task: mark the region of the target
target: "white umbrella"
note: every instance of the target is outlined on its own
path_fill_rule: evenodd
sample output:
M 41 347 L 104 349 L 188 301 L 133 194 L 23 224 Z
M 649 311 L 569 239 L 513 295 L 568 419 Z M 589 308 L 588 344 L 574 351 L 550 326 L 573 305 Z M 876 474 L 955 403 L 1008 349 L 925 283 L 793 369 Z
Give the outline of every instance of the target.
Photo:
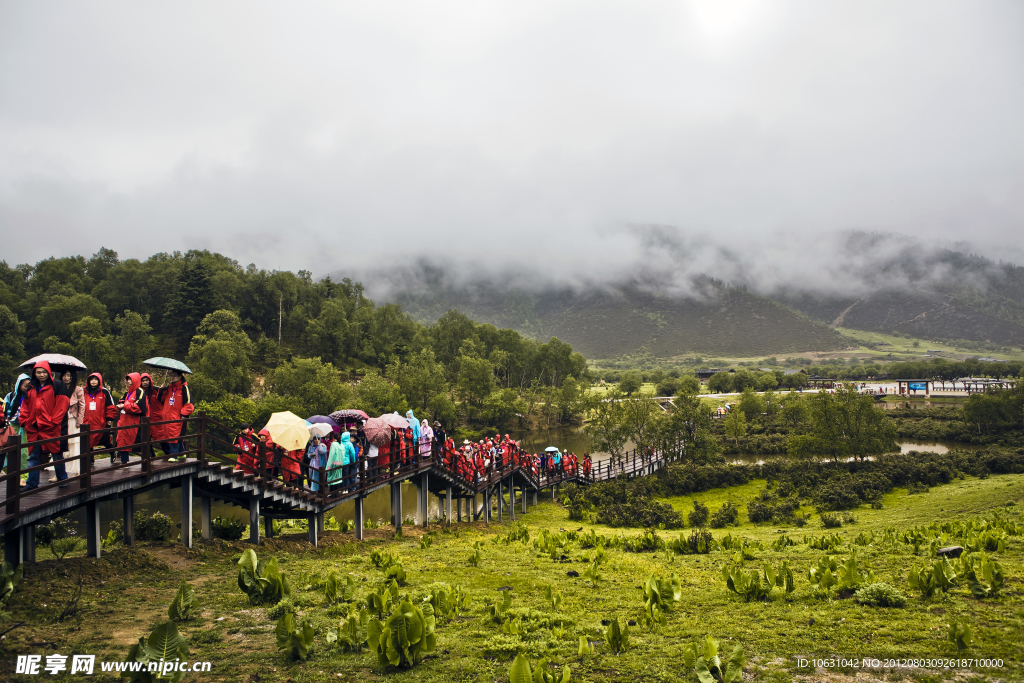
M 309 426 L 309 433 L 314 436 L 323 437 L 333 432 L 333 429 L 331 425 L 324 423 L 314 423 Z

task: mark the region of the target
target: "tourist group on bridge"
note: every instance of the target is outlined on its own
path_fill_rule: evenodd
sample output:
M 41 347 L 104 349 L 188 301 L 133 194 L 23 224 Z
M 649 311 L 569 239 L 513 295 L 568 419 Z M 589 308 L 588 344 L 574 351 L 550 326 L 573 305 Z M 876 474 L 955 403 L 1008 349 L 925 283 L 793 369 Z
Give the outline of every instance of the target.
M 466 482 L 477 484 L 510 467 L 518 467 L 535 478 L 557 479 L 591 476 L 592 462 L 588 452 L 581 457 L 550 447 L 542 453 L 529 453 L 506 433 L 457 445 L 438 421 L 418 420 L 411 409 L 404 417 L 394 413 L 373 417 L 358 409 L 342 409 L 329 416 L 313 416 L 307 419 L 288 413 L 275 413 L 259 431 L 244 423 L 233 440 L 235 469 L 316 491 L 351 493 L 394 479 L 432 459 Z M 22 448 L 8 449 L 6 458 L 21 452 L 21 471 L 29 470 L 21 493 L 39 489 L 41 473 L 53 470 L 49 482 L 66 489 L 68 479 L 80 475 L 82 458 L 81 429 L 89 428 L 89 451 L 100 449 L 109 454 L 111 465 L 129 465 L 133 455 L 141 456 L 143 443 L 163 451 L 161 458 L 173 462 L 184 458 L 190 438 L 184 420 L 196 410 L 186 378 L 191 371 L 179 361 L 155 357 L 144 364 L 164 370 L 163 381 L 158 383 L 150 372 L 126 373 L 118 390 L 108 386 L 99 372 L 90 373 L 75 357 L 47 353 L 23 364 L 13 391 L 4 397 L 0 422 L 0 448 L 17 436 Z
M 22 469 L 30 469 L 22 493 L 39 487 L 41 469 L 32 469 L 52 461 L 53 476 L 49 482 L 61 482 L 58 487 L 65 488 L 67 479 L 80 473 L 80 428 L 87 424 L 91 431 L 90 443 L 93 448 L 100 447 L 117 450 L 110 457 L 111 462 L 127 463 L 140 438 L 138 426 L 143 416 L 155 423 L 149 437 L 172 457 L 184 450 L 182 418 L 191 414 L 194 409 L 184 372 L 176 369 L 167 369 L 165 385 L 158 386 L 149 373 L 130 373 L 124 377 L 121 395 L 116 400 L 99 373 L 90 373 L 81 387 L 78 378 L 86 370 L 61 363 L 56 369 L 45 359 L 31 361 L 30 372 L 19 375 L 14 388 L 3 400 L 2 447 L 15 434 L 24 442 Z M 112 439 L 112 433 L 104 430 L 112 426 L 121 428 Z M 80 365 L 76 359 L 59 355 L 58 360 L 71 360 Z

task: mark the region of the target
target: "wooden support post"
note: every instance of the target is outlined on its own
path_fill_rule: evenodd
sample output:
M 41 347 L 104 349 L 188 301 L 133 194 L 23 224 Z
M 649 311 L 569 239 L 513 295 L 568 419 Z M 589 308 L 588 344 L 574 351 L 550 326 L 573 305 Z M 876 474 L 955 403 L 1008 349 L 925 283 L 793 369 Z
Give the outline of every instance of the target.
M 8 475 L 6 491 L 6 501 L 5 513 L 12 516 L 12 523 L 16 523 L 19 517 L 21 499 L 20 495 L 21 449 L 21 436 L 16 434 L 9 438 L 8 445 L 15 447 L 8 451 L 6 459 L 6 470 Z M 19 534 L 17 545 L 19 549 L 16 554 L 11 552 L 11 538 L 10 534 L 15 532 L 8 532 L 5 536 L 5 548 L 9 556 L 13 557 L 17 555 L 19 564 L 21 560 L 21 543 Z M 13 561 L 8 560 L 12 565 L 16 566 Z
M 24 549 L 21 529 L 16 529 L 5 533 L 4 538 L 4 560 L 15 567 L 24 562 Z M 8 453 L 8 458 L 12 458 L 16 457 L 19 461 L 21 456 L 19 449 Z
M 325 532 L 325 513 L 321 512 L 317 514 L 317 523 L 318 535 L 323 536 Z
M 197 455 L 200 465 L 204 467 L 207 465 L 206 444 L 207 419 L 204 411 L 199 411 L 199 422 L 197 440 L 197 445 L 196 447 L 198 451 Z
M 446 489 L 445 512 L 445 520 L 446 526 L 451 526 L 452 510 L 452 489 L 450 483 Z
M 193 514 L 193 479 L 192 475 L 186 475 L 181 477 L 181 541 L 187 548 L 191 548 L 193 544 L 192 536 Z
M 319 526 L 317 517 L 320 515 L 312 514 L 307 517 L 308 537 L 309 542 L 316 547 L 318 546 L 318 528 Z
M 484 522 L 489 524 L 491 515 L 491 502 L 489 489 L 485 488 L 482 495 L 483 501 L 483 511 Z
M 268 539 L 273 537 L 273 521 L 271 517 L 267 515 L 263 515 L 263 522 L 264 534 Z
M 534 489 L 532 493 L 533 493 L 533 504 L 535 507 L 538 503 L 538 490 Z
M 472 520 L 476 522 L 479 518 L 480 514 L 477 502 L 477 496 L 475 493 L 472 497 Z
M 93 467 L 93 462 L 91 440 L 91 427 L 87 424 L 82 424 L 80 428 L 80 433 L 79 440 L 81 457 L 79 461 L 80 465 L 80 475 L 79 488 L 85 491 L 88 497 L 91 493 L 91 479 Z
M 134 545 L 134 495 L 129 495 L 122 499 L 122 508 L 124 545 L 129 547 Z
M 396 532 L 401 530 L 403 518 L 401 491 L 401 486 L 400 482 L 396 482 L 391 485 L 392 489 L 392 512 L 393 524 Z
M 87 557 L 98 559 L 101 555 L 100 516 L 99 505 L 97 501 L 90 501 L 86 503 L 86 525 Z
M 526 515 L 527 509 L 527 500 L 526 489 L 525 484 L 522 488 L 522 513 Z
M 211 499 L 207 496 L 201 496 L 201 526 L 202 538 L 205 540 L 211 540 L 212 536 L 211 529 L 211 506 Z
M 455 500 L 456 506 L 456 518 L 458 522 L 462 522 L 462 497 L 460 497 Z
M 359 495 L 354 500 L 354 512 L 355 534 L 357 539 L 362 540 L 364 537 L 364 521 L 363 496 Z
M 23 539 L 22 537 L 23 549 L 23 561 L 27 563 L 36 563 L 36 550 L 35 525 L 27 525 L 21 528 Z
M 260 529 L 259 525 L 260 509 L 260 500 L 256 497 L 252 497 L 249 502 L 249 517 L 250 535 L 249 542 L 256 545 L 260 544 Z
M 509 508 L 512 521 L 516 521 L 516 512 L 515 489 L 514 484 L 511 477 L 508 482 L 509 498 L 510 507 Z
M 428 518 L 429 514 L 429 473 L 425 470 L 420 476 L 420 483 L 419 490 L 421 495 L 419 515 L 420 517 L 420 524 L 423 528 L 427 528 L 429 522 Z
M 497 501 L 498 515 L 498 521 L 503 522 L 504 501 L 504 494 L 502 484 L 500 479 L 497 485 L 497 491 L 498 497 Z

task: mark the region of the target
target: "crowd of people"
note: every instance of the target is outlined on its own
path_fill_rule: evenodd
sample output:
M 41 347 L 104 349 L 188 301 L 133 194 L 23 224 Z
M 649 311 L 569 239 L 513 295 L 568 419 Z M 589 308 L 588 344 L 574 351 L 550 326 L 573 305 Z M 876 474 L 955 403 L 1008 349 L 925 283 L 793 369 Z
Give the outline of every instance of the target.
M 80 474 L 82 427 L 89 427 L 91 448 L 109 450 L 111 464 L 128 464 L 133 453 L 140 453 L 142 417 L 150 418 L 150 438 L 173 463 L 185 449 L 182 419 L 195 411 L 188 385 L 182 372 L 168 371 L 165 384 L 158 386 L 150 373 L 127 373 L 117 399 L 98 373 L 91 373 L 80 386 L 76 370 L 62 370 L 56 374 L 45 360 L 17 378 L 14 390 L 2 399 L 0 429 L 5 437 L 19 435 L 23 444 L 21 468 L 32 468 L 21 491 L 30 491 L 40 486 L 40 465 L 52 465 L 53 475 L 49 481 L 65 488 L 67 479 Z M 364 419 L 337 426 L 324 436 L 312 436 L 304 448 L 289 450 L 275 443 L 266 427 L 257 432 L 249 424 L 244 424 L 233 442 L 237 469 L 254 474 L 261 474 L 315 490 L 354 491 L 363 483 L 388 479 L 432 457 L 468 481 L 485 481 L 492 473 L 513 465 L 524 467 L 535 476 L 590 476 L 592 464 L 589 452 L 579 458 L 573 453 L 553 450 L 531 455 L 507 434 L 456 444 L 438 421 L 418 420 L 410 409 L 405 416 L 406 426 L 391 429 L 390 439 L 367 439 Z
M 181 419 L 195 411 L 184 374 L 169 370 L 166 385 L 158 387 L 149 373 L 129 373 L 124 377 L 121 396 L 116 400 L 99 373 L 89 373 L 83 386 L 78 384 L 78 372 L 67 368 L 55 373 L 45 360 L 34 365 L 30 374 L 19 374 L 14 389 L 3 399 L 1 427 L 5 444 L 10 436 L 18 435 L 27 446 L 22 450 L 22 469 L 51 463 L 55 475 L 49 480 L 63 488 L 69 485 L 64 481 L 81 473 L 81 432 L 85 425 L 90 429 L 89 445 L 93 448 L 111 449 L 110 462 L 129 463 L 132 452 L 139 452 L 141 418 L 146 417 L 153 423 L 172 422 L 152 425 L 150 438 L 174 461 L 184 450 Z M 28 475 L 23 492 L 38 488 L 41 469 L 33 469 Z M 109 431 L 112 426 L 120 429 Z
M 585 453 L 581 461 L 574 453 L 546 452 L 538 455 L 528 453 L 506 434 L 473 442 L 466 439 L 458 448 L 438 421 L 417 420 L 411 410 L 406 416 L 408 426 L 391 429 L 390 439 L 379 445 L 366 437 L 364 420 L 341 426 L 324 436 L 312 436 L 305 448 L 289 450 L 275 443 L 266 427 L 257 433 L 248 423 L 243 425 L 233 444 L 236 455 L 236 470 L 273 478 L 321 492 L 325 484 L 330 492 L 354 492 L 366 484 L 372 485 L 418 467 L 422 460 L 436 457 L 442 465 L 467 481 L 482 482 L 492 473 L 514 465 L 525 467 L 536 476 L 542 473 L 549 477 L 558 476 L 590 475 L 592 464 L 590 453 Z

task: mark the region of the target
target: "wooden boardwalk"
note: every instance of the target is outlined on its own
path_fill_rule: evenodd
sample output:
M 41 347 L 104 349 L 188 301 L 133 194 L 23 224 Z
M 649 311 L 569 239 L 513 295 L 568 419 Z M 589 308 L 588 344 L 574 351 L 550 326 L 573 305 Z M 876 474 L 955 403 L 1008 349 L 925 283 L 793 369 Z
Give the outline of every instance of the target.
M 538 493 L 550 488 L 552 497 L 562 483 L 588 484 L 621 476 L 631 477 L 651 474 L 679 455 L 681 449 L 641 456 L 634 452 L 614 466 L 608 462 L 597 463 L 587 475 L 580 471 L 537 472 L 521 451 L 480 475 L 460 464 L 457 454 L 435 450 L 424 456 L 409 448 L 384 466 L 368 465 L 379 461 L 363 460 L 344 488 L 320 487 L 315 491 L 309 480 L 327 481 L 325 468 L 301 469 L 306 476 L 286 482 L 277 476 L 290 456 L 266 450 L 261 442 L 253 442 L 256 464 L 251 471 L 238 470 L 225 427 L 201 413 L 182 419 L 185 449 L 176 462 L 170 462 L 171 455 L 154 455 L 160 444 L 149 439 L 150 425 L 142 418 L 136 452 L 127 464 L 109 462 L 112 448 L 88 449 L 78 457 L 81 474 L 51 485 L 45 472 L 37 489 L 21 492 L 20 449 L 37 445 L 15 443 L 0 450 L 0 454 L 12 464 L 0 480 L 0 531 L 4 536 L 5 558 L 12 562 L 35 561 L 34 527 L 83 506 L 86 510 L 86 537 L 89 557 L 101 556 L 99 505 L 101 501 L 121 500 L 126 544 L 133 543 L 134 496 L 154 488 L 168 485 L 181 490 L 182 543 L 192 546 L 192 508 L 194 496 L 200 498 L 202 537 L 210 538 L 210 505 L 217 499 L 249 510 L 250 542 L 260 543 L 260 517 L 269 534 L 274 519 L 308 519 L 309 539 L 314 545 L 323 531 L 324 513 L 348 501 L 355 504 L 356 537 L 363 536 L 363 501 L 368 494 L 386 487 L 391 489 L 391 519 L 397 529 L 403 524 L 401 483 L 407 481 L 417 486 L 417 518 L 425 527 L 430 494 L 437 496 L 447 524 L 455 519 L 462 520 L 463 505 L 468 519 L 490 521 L 495 508 L 500 521 L 507 514 L 515 520 L 517 493 L 525 513 L 529 494 L 536 505 Z M 89 444 L 88 431 L 84 431 L 81 443 Z M 114 439 L 119 428 L 108 428 Z

